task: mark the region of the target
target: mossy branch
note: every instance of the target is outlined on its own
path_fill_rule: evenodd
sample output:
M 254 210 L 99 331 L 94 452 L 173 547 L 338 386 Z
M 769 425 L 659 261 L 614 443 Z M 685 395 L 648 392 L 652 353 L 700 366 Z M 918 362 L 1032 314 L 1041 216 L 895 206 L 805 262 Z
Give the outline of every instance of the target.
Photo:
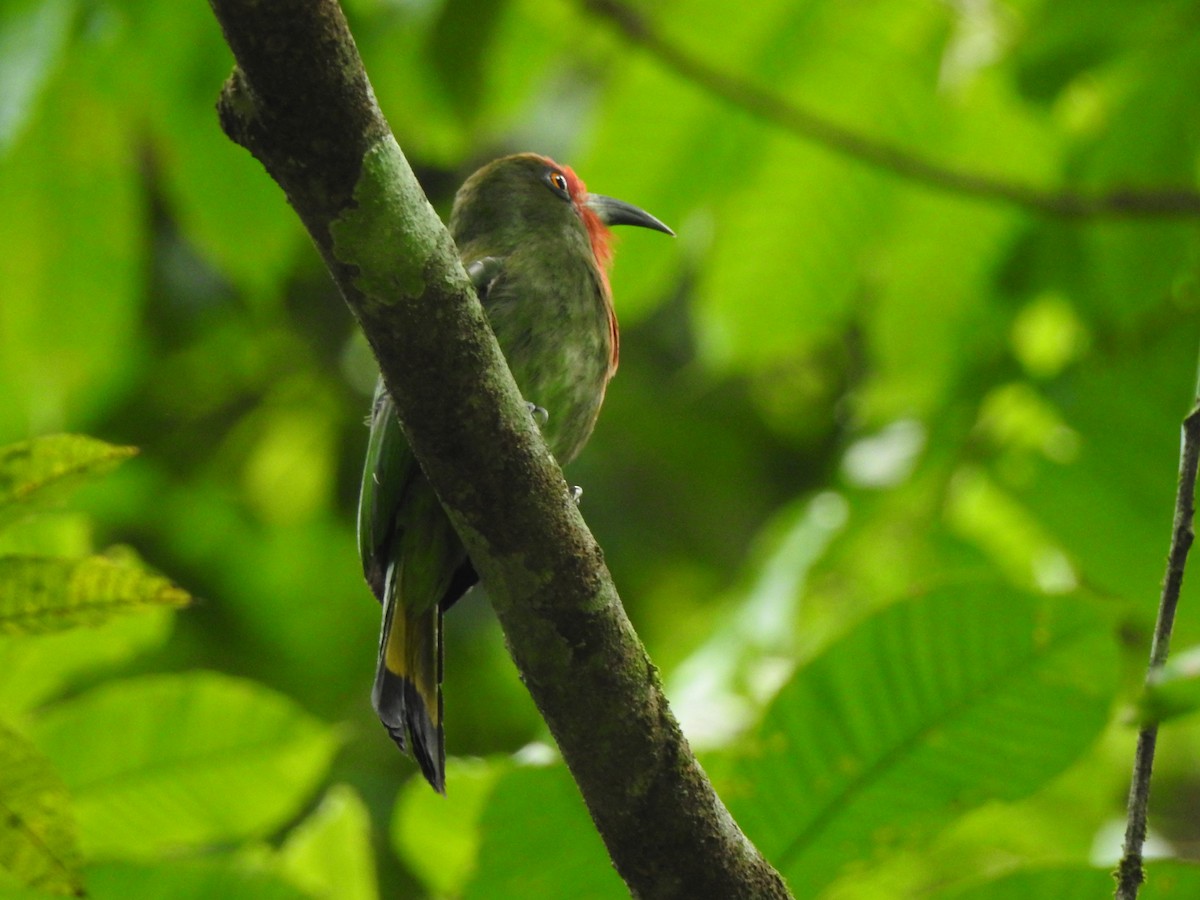
M 626 617 L 600 551 L 572 501 L 562 474 L 529 417 L 448 235 L 426 200 L 376 103 L 342 13 L 335 0 L 210 0 L 238 64 L 218 102 L 225 132 L 262 162 L 304 222 L 373 348 L 411 444 L 486 585 L 515 663 L 556 740 L 620 875 L 640 898 L 788 898 L 784 883 L 734 824 L 694 758 L 669 709 L 654 669 Z

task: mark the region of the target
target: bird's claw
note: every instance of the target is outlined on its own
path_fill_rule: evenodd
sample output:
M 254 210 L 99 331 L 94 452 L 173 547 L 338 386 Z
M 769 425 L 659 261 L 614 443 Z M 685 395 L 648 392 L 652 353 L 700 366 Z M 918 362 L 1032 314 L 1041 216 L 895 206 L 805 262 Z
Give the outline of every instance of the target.
M 531 402 L 526 402 L 527 408 L 539 426 L 545 425 L 548 422 L 549 414 L 546 409 Z
M 570 488 L 570 495 L 572 500 L 576 506 L 580 505 L 583 489 L 577 485 Z
M 467 272 L 481 302 L 485 300 L 492 283 L 501 273 L 503 269 L 503 263 L 499 258 L 488 256 L 475 261 L 467 266 Z

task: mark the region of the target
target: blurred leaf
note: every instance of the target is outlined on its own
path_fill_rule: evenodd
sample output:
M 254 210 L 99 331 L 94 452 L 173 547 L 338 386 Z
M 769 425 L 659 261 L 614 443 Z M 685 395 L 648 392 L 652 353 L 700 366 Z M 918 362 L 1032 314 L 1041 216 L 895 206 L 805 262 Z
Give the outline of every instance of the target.
M 846 167 L 845 161 L 835 156 L 777 138 L 763 144 L 757 180 L 738 193 L 718 212 L 716 241 L 706 265 L 696 304 L 702 351 L 714 366 L 760 371 L 832 337 L 847 325 L 859 287 L 858 274 L 865 249 L 886 223 L 890 203 L 887 183 L 877 174 Z M 753 292 L 755 304 L 747 311 L 744 297 Z M 807 234 L 803 241 L 796 240 L 798 230 Z
M 798 895 L 812 896 L 853 861 L 865 859 L 899 840 L 908 843 L 987 800 L 1022 798 L 1060 772 L 1093 742 L 1106 721 L 1115 690 L 1115 653 L 1106 618 L 1087 599 L 1042 599 L 1005 586 L 980 583 L 938 589 L 914 600 L 896 604 L 869 618 L 796 675 L 769 710 L 755 747 L 745 757 L 729 805 L 747 834 L 784 875 Z
M 0 634 L 21 634 L 42 633 L 101 623 L 113 615 L 153 606 L 185 606 L 190 600 L 188 594 L 164 578 L 147 572 L 141 567 L 99 556 L 78 560 L 9 556 L 0 558 Z
M 0 868 L 0 900 L 45 900 L 56 895 L 43 891 L 17 886 L 16 880 L 2 868 Z
M 45 556 L 76 559 L 92 554 L 94 547 L 95 521 L 86 514 L 67 508 L 59 508 L 43 513 L 29 515 L 6 528 L 0 528 L 0 556 Z
M 1141 725 L 1160 723 L 1194 713 L 1200 706 L 1200 647 L 1192 647 L 1185 650 L 1174 652 L 1160 669 L 1152 671 L 1150 678 L 1137 702 L 1137 722 Z
M 110 101 L 140 110 L 153 130 L 153 157 L 167 201 L 187 239 L 251 301 L 274 304 L 297 251 L 306 249 L 303 229 L 281 191 L 253 157 L 222 134 L 214 106 L 219 87 L 231 69 L 232 57 L 204 4 L 174 4 L 144 0 L 136 5 L 120 42 L 114 42 L 103 73 L 111 79 Z
M 90 859 L 141 858 L 170 849 L 266 835 L 300 811 L 325 773 L 339 742 L 335 731 L 302 712 L 292 701 L 255 683 L 214 673 L 194 672 L 182 675 L 151 676 L 111 683 L 47 709 L 33 724 L 34 739 L 62 772 L 73 795 L 83 843 Z
M 289 884 L 280 876 L 243 861 L 217 857 L 201 860 L 162 861 L 155 864 L 111 863 L 87 867 L 88 897 L 92 900 L 213 900 L 311 900 L 315 896 Z
M 148 245 L 136 135 L 127 112 L 111 107 L 80 57 L 49 85 L 42 104 L 54 114 L 40 116 L 0 166 L 0 248 L 0 282 L 5 286 L 0 312 L 0 438 L 72 428 L 90 432 L 97 416 L 111 409 L 128 388 L 138 360 L 141 312 Z
M 82 860 L 66 787 L 47 759 L 36 748 L 14 732 L 0 725 L 0 865 L 25 884 L 57 894 L 83 895 L 79 870 Z
M 0 448 L 0 527 L 24 516 L 32 509 L 60 500 L 66 493 L 85 481 L 103 474 L 137 453 L 136 448 L 115 446 L 86 436 L 61 434 L 42 437 Z
M 375 878 L 375 862 L 371 847 L 371 824 L 368 810 L 354 788 L 338 783 L 328 790 L 316 809 L 291 831 L 279 852 L 280 871 L 287 879 L 303 889 L 307 895 L 332 900 L 375 900 L 379 896 Z
M 486 805 L 498 780 L 511 768 L 504 762 L 450 757 L 447 761 L 447 793 L 445 797 L 434 794 L 420 777 L 409 779 L 398 797 L 391 821 L 391 839 L 397 853 L 420 878 L 434 896 L 458 896 L 477 866 L 481 842 L 480 823 Z
M 1001 457 L 994 466 L 998 476 L 1031 510 L 1048 533 L 1065 548 L 1085 580 L 1121 597 L 1141 597 L 1160 582 L 1170 526 L 1178 458 L 1180 424 L 1190 402 L 1196 364 L 1197 331 L 1193 320 L 1179 317 L 1178 322 L 1122 348 L 1111 347 L 1090 357 L 1044 390 L 1072 437 L 1061 452 Z M 1145 605 L 1143 615 L 1149 620 L 1154 607 Z M 1200 638 L 1194 631 L 1184 641 Z
M 1084 73 L 1100 66 L 1120 53 L 1123 44 L 1133 43 L 1138 39 L 1139 17 L 1131 17 L 1119 33 L 1114 29 L 1109 10 L 1102 4 L 1066 0 L 1062 2 L 1033 4 L 1029 7 L 1030 18 L 1023 37 L 1014 54 L 1015 83 L 1027 96 L 1038 102 L 1049 102 Z
M 1071 296 L 1094 321 L 1105 322 L 1115 321 L 1123 328 L 1135 327 L 1150 308 L 1169 305 L 1181 273 L 1190 271 L 1200 252 L 1200 240 L 1192 227 L 1168 222 L 1143 223 L 1140 228 L 1124 222 L 1099 223 L 1084 232 L 1082 277 Z
M 781 511 L 758 539 L 758 557 L 752 567 L 755 579 L 739 592 L 729 613 L 717 624 L 708 640 L 678 666 L 666 686 L 673 708 L 693 748 L 702 749 L 724 745 L 746 728 L 758 704 L 777 690 L 781 679 L 789 674 L 795 653 L 796 615 L 811 568 L 845 525 L 848 510 L 843 496 L 827 493 Z
M 168 609 L 152 608 L 141 615 L 117 617 L 95 627 L 51 634 L 0 636 L 0 671 L 5 674 L 0 680 L 0 709 L 15 711 L 29 710 L 58 693 L 66 686 L 84 677 L 94 678 L 97 673 L 121 664 L 165 642 L 170 634 L 173 615 Z
M 19 138 L 22 130 L 36 109 L 42 88 L 56 70 L 67 45 L 75 8 L 73 0 L 8 0 L 0 13 L 0 159 Z
M 535 897 L 570 897 L 574 900 L 609 900 L 627 893 L 610 862 L 567 769 L 562 764 L 542 767 L 515 767 L 498 781 L 483 814 L 482 837 L 477 867 L 463 894 L 464 900 L 528 900 Z
M 1051 377 L 1059 374 L 1065 366 L 1081 355 L 1088 342 L 1087 332 L 1072 306 L 1061 294 L 1050 291 L 1033 298 L 1018 314 L 1013 321 L 1011 339 L 1014 354 L 1033 377 Z
M 167 132 L 169 166 L 165 174 L 171 202 L 189 240 L 193 241 L 207 260 L 244 293 L 249 300 L 270 304 L 276 303 L 288 270 L 297 254 L 307 250 L 302 229 L 279 187 L 265 175 L 255 160 L 223 136 L 217 124 L 215 112 L 206 106 L 200 115 L 191 103 L 171 108 L 170 115 L 162 123 Z M 207 13 L 201 6 L 192 8 Z
M 400 4 L 388 16 L 376 18 L 374 27 L 357 31 L 355 37 L 381 107 L 410 160 L 416 165 L 421 161 L 442 166 L 453 166 L 471 151 L 467 123 L 445 99 L 436 80 L 428 75 L 428 55 L 423 52 L 436 21 L 438 3 Z
M 1014 584 L 1054 593 L 1069 591 L 1078 586 L 1078 575 L 1067 557 L 1024 506 L 1009 496 L 989 479 L 985 473 L 973 467 L 965 466 L 955 473 L 946 496 L 945 520 L 963 539 L 971 541 L 986 555 L 997 570 L 1005 573 Z
M 1018 871 L 970 888 L 953 890 L 933 895 L 939 900 L 1088 900 L 1111 896 L 1116 886 L 1111 870 L 1079 866 Z M 1161 898 L 1176 898 L 1180 900 L 1200 896 L 1200 866 L 1174 862 L 1153 862 L 1147 865 L 1147 878 L 1138 896 L 1144 900 L 1157 900 Z
M 288 524 L 310 518 L 323 508 L 331 489 L 336 463 L 333 431 L 339 411 L 326 386 L 309 379 L 293 379 L 274 386 L 269 397 L 257 411 L 244 417 L 236 433 L 238 440 L 249 444 L 243 472 L 243 488 L 248 501 L 263 520 L 280 524 Z
M 778 182 L 761 175 L 765 160 L 774 157 L 776 171 L 787 169 L 783 189 L 790 193 L 792 177 L 803 171 L 779 159 L 793 143 L 776 135 L 769 127 L 682 79 L 645 54 L 634 52 L 619 38 L 613 39 L 605 69 L 610 83 L 599 107 L 595 136 L 579 170 L 593 188 L 643 206 L 674 228 L 700 277 L 710 277 L 713 256 L 750 270 L 786 271 L 786 260 L 772 260 L 753 242 L 764 234 L 777 243 L 806 230 L 790 216 L 795 228 L 781 227 L 786 204 L 774 201 Z M 686 15 L 667 18 L 662 24 L 687 33 L 689 46 L 703 46 L 702 55 L 732 72 L 757 73 L 774 86 L 792 83 L 796 71 L 820 53 L 825 32 L 821 4 L 759 4 L 734 17 L 719 3 L 694 3 Z M 618 314 L 632 322 L 644 317 L 671 291 L 677 251 L 657 240 L 625 240 L 617 252 L 613 280 Z M 734 348 L 730 339 L 746 331 L 761 332 L 762 319 L 753 303 L 741 303 L 740 310 L 750 322 L 729 321 L 720 314 L 748 295 L 758 299 L 767 286 L 785 296 L 791 291 L 787 283 L 739 282 L 732 277 L 722 280 L 736 285 L 736 298 L 725 294 L 702 297 L 710 313 L 702 334 L 709 352 L 727 362 Z M 583 20 L 583 34 L 609 26 L 590 16 Z M 755 182 L 770 189 L 766 195 L 749 196 L 743 189 Z M 647 134 L 654 134 L 654 153 L 645 146 Z M 755 200 L 768 208 L 755 218 Z M 749 260 L 740 260 L 734 255 L 749 248 Z M 720 41 L 704 41 L 701 36 L 720 34 Z M 732 196 L 732 211 L 722 206 Z M 800 245 L 788 245 L 789 254 Z
M 238 670 L 250 666 L 284 691 L 305 695 L 342 715 L 348 691 L 369 689 L 379 622 L 378 608 L 363 580 L 349 515 L 339 520 L 329 511 L 313 522 L 266 528 L 251 520 L 215 479 L 201 478 L 156 501 L 164 534 L 181 566 L 205 573 L 207 584 L 194 590 L 222 600 L 220 606 L 199 604 L 186 619 L 195 627 L 208 626 L 205 665 L 221 664 Z M 230 633 L 240 636 L 241 644 L 230 644 Z M 369 703 L 354 706 L 369 714 Z
M 491 49 L 498 21 L 506 5 L 506 0 L 444 0 L 430 36 L 426 56 L 433 82 L 442 87 L 458 114 L 469 121 L 477 111 L 484 94 L 485 81 L 484 74 L 486 60 Z
M 557 140 L 563 136 L 573 143 L 587 111 L 577 94 L 584 90 L 574 71 L 580 64 L 581 49 L 569 10 L 558 5 L 518 0 L 475 2 L 447 2 L 392 4 L 391 8 L 355 33 L 377 96 L 410 161 L 421 175 L 424 165 L 456 170 L 468 162 L 482 162 L 485 150 L 498 146 L 558 154 Z M 435 199 L 448 197 L 451 185 L 434 182 L 428 186 Z

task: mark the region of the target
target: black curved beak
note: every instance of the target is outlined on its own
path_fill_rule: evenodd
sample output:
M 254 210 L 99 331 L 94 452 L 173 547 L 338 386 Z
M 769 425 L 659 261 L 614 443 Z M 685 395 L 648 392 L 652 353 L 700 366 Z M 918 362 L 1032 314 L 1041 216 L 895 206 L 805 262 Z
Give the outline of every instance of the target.
M 652 229 L 673 236 L 674 232 L 654 216 L 631 204 L 608 196 L 588 193 L 585 203 L 607 225 L 632 225 Z

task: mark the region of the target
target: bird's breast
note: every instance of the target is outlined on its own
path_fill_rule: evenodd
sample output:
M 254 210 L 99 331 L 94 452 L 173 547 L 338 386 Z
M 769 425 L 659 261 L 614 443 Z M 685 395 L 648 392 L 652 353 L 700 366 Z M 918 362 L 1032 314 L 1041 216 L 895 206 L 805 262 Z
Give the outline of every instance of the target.
M 553 265 L 526 266 L 520 258 L 507 261 L 502 276 L 489 288 L 486 306 L 496 337 L 525 399 L 548 412 L 541 431 L 559 462 L 565 465 L 579 453 L 592 431 L 613 366 L 613 331 L 610 302 L 598 269 L 588 258 L 577 255 L 555 260 Z

